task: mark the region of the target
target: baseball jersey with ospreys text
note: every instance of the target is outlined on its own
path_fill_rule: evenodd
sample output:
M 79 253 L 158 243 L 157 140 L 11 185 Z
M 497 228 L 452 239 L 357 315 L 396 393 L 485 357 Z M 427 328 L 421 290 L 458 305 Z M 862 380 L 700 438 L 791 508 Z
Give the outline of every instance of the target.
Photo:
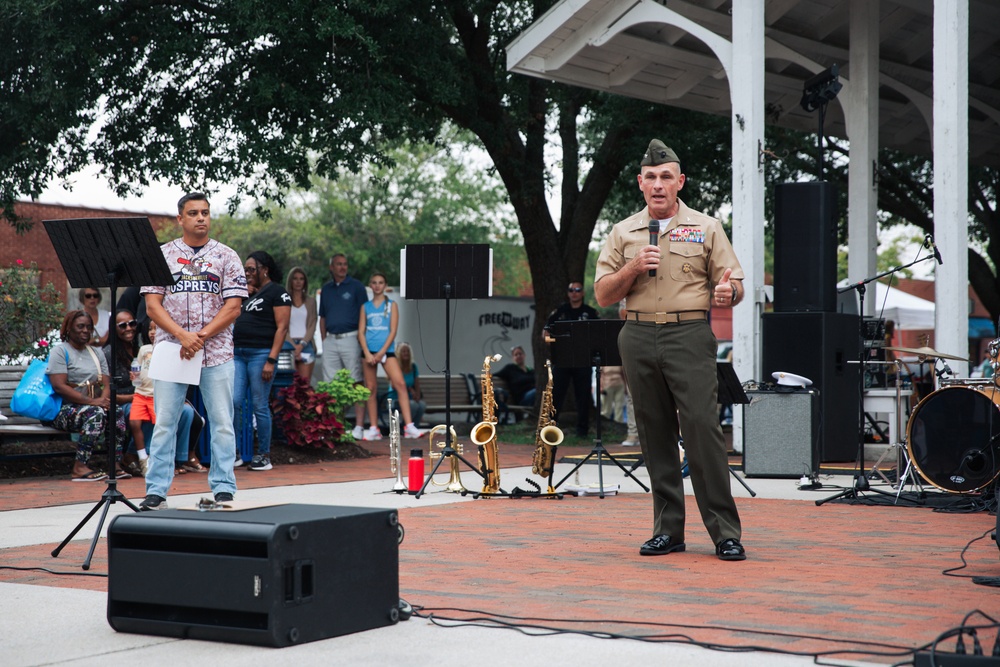
M 174 321 L 187 331 L 196 332 L 205 327 L 219 312 L 227 298 L 247 299 L 248 293 L 242 261 L 234 250 L 212 239 L 195 251 L 180 239 L 161 245 L 161 250 L 175 280 L 171 287 L 143 286 L 141 294 L 164 294 L 163 306 Z M 222 364 L 233 359 L 233 326 L 229 327 L 204 342 L 205 353 L 203 365 L 209 367 Z M 161 329 L 157 336 L 157 343 L 163 341 L 180 342 Z

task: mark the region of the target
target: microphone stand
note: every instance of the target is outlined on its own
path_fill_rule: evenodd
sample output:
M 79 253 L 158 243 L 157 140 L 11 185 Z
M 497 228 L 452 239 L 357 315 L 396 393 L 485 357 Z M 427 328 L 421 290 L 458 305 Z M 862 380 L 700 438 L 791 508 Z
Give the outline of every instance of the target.
M 838 288 L 838 294 L 852 290 L 857 290 L 859 298 L 859 351 L 858 434 L 858 464 L 852 487 L 829 497 L 814 502 L 818 506 L 835 499 L 848 498 L 855 500 L 863 499 L 861 492 L 869 491 L 892 497 L 892 494 L 871 487 L 866 472 L 866 465 L 864 442 L 864 380 L 866 372 L 868 355 L 864 347 L 865 334 L 864 319 L 864 298 L 867 284 L 921 262 L 935 259 L 935 255 L 931 254 L 902 266 L 898 266 L 856 283 Z

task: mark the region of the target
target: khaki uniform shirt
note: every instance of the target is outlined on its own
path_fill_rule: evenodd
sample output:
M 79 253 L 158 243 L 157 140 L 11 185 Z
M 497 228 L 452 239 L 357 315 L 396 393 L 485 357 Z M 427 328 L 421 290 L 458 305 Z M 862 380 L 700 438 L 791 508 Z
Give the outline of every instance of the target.
M 744 274 L 730 242 L 718 220 L 690 209 L 678 199 L 679 207 L 677 213 L 660 233 L 661 262 L 655 276 L 651 278 L 646 271 L 636 278 L 626 298 L 626 307 L 629 311 L 647 313 L 672 313 L 684 311 L 707 311 L 710 305 L 713 286 L 721 280 L 726 268 L 732 268 L 731 281 L 742 281 Z M 647 207 L 617 224 L 613 228 L 598 259 L 595 278 L 595 283 L 606 275 L 615 273 L 635 257 L 639 250 L 649 244 L 649 224 L 651 219 Z M 742 297 L 743 291 L 741 282 L 737 286 Z

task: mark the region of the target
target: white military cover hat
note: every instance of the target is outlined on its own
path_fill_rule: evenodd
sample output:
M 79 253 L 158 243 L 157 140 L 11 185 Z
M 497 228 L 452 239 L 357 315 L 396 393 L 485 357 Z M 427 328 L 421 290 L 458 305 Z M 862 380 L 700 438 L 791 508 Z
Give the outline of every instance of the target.
M 772 373 L 772 377 L 776 380 L 778 385 L 791 387 L 802 388 L 812 385 L 813 383 L 810 379 L 796 374 L 782 371 L 777 371 Z

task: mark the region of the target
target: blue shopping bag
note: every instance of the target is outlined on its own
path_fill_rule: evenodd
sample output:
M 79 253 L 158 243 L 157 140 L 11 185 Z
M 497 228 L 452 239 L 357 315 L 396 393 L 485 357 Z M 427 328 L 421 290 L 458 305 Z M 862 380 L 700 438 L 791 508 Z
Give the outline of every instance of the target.
M 60 410 L 62 403 L 62 397 L 55 393 L 46 373 L 47 360 L 35 359 L 29 365 L 18 385 L 11 400 L 10 407 L 17 414 L 44 422 L 52 421 Z

